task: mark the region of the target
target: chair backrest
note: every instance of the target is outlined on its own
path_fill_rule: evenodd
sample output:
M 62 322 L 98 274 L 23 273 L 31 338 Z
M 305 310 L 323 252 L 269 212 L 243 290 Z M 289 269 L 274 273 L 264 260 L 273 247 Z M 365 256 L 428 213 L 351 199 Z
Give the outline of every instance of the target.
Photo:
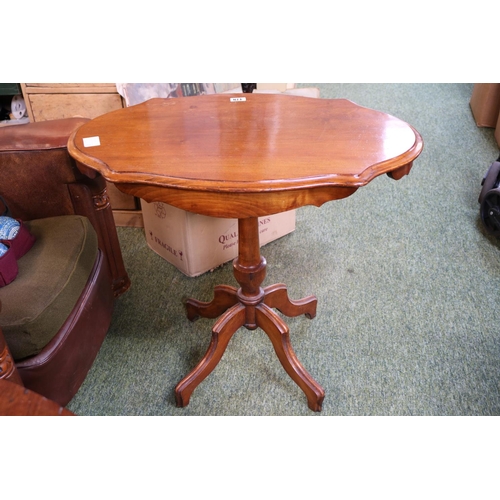
M 25 221 L 63 215 L 85 215 L 89 220 L 98 234 L 99 246 L 105 255 L 113 278 L 113 287 L 116 297 L 129 288 L 130 282 L 125 269 L 105 181 L 98 173 L 91 178 L 84 175 L 67 150 L 67 140 L 76 129 L 89 120 L 85 118 L 69 118 L 0 128 L 0 195 L 4 201 L 0 207 L 7 205 L 12 217 Z

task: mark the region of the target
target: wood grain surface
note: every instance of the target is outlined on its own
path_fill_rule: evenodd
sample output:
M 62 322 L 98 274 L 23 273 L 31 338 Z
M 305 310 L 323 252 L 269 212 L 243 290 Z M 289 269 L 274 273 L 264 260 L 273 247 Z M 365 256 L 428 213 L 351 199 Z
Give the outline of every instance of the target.
M 164 201 L 180 208 L 202 214 L 223 217 L 248 217 L 280 212 L 308 204 L 320 205 L 327 201 L 348 196 L 377 176 L 386 173 L 398 178 L 409 172 L 413 161 L 422 151 L 423 139 L 412 126 L 388 114 L 362 107 L 343 99 L 320 99 L 272 94 L 221 94 L 171 99 L 154 99 L 98 117 L 80 128 L 69 140 L 69 152 L 86 168 L 95 169 L 124 192 L 152 201 Z M 99 146 L 86 147 L 83 139 L 99 137 Z

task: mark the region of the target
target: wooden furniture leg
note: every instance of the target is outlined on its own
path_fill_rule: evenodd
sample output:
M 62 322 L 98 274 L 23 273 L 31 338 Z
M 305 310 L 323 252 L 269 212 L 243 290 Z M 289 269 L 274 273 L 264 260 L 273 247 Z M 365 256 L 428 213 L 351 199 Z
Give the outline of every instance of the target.
M 175 390 L 177 406 L 186 406 L 194 389 L 212 372 L 220 360 L 233 334 L 242 326 L 250 330 L 261 327 L 268 336 L 282 365 L 291 378 L 303 391 L 307 397 L 309 409 L 320 412 L 324 396 L 324 391 L 304 368 L 298 360 L 291 346 L 288 327 L 271 308 L 276 308 L 289 317 L 303 314 L 310 319 L 315 317 L 317 300 L 314 295 L 295 301 L 289 299 L 286 286 L 282 284 L 272 285 L 264 289 L 260 286 L 266 275 L 266 260 L 260 253 L 258 222 L 258 217 L 238 220 L 239 234 L 239 253 L 233 264 L 234 276 L 240 285 L 240 289 L 224 285 L 215 287 L 213 301 L 203 302 L 191 298 L 186 301 L 187 316 L 191 321 L 200 317 L 213 318 L 222 315 L 213 327 L 211 342 L 204 357 L 191 372 L 178 383 Z
M 188 404 L 192 392 L 213 370 L 219 362 L 232 336 L 244 323 L 245 313 L 244 307 L 240 304 L 236 304 L 223 316 L 217 321 L 212 330 L 212 339 L 206 354 L 189 375 L 180 381 L 175 389 L 176 403 L 177 407 L 183 407 Z
M 27 389 L 21 384 L 14 383 L 10 380 L 0 378 L 0 416 L 75 416 L 70 410 L 61 406 L 57 403 L 37 393 Z
M 258 323 L 268 336 L 282 365 L 288 374 L 303 391 L 307 398 L 309 408 L 314 411 L 321 411 L 324 397 L 324 390 L 319 385 L 303 367 L 296 356 L 291 346 L 288 327 L 274 311 L 264 304 L 257 306 L 257 313 Z
M 16 367 L 13 359 L 4 337 L 2 330 L 0 328 L 0 379 L 8 380 L 19 385 L 24 386 L 20 375 Z M 1 302 L 0 304 L 0 310 L 1 308 Z
M 309 319 L 313 319 L 316 315 L 317 298 L 314 296 L 310 296 L 296 301 L 289 299 L 286 285 L 282 284 L 275 284 L 265 288 L 264 291 L 265 295 L 264 302 L 268 307 L 278 309 L 280 312 L 289 317 L 293 317 L 305 314 Z
M 219 285 L 214 288 L 214 299 L 210 302 L 202 302 L 191 298 L 187 299 L 185 305 L 188 319 L 193 321 L 201 317 L 208 318 L 217 318 L 228 309 L 237 303 L 238 303 L 237 290 L 233 287 L 225 285 Z

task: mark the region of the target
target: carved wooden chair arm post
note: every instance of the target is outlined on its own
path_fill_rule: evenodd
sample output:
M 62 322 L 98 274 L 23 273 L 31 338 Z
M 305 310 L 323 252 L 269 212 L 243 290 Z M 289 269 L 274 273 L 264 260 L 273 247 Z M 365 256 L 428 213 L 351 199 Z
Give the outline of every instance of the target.
M 9 349 L 6 342 L 2 331 L 0 327 L 0 379 L 5 379 L 23 386 L 22 381 L 14 362 Z M 1 302 L 0 304 L 0 311 L 1 309 Z
M 85 177 L 81 173 L 81 178 L 73 183 L 68 184 L 69 190 L 75 213 L 81 215 L 88 217 L 97 233 L 99 241 L 99 246 L 106 254 L 111 274 L 113 278 L 113 288 L 115 296 L 118 296 L 125 292 L 130 286 L 130 280 L 126 271 L 122 255 L 113 214 L 104 178 L 98 174 L 92 179 Z

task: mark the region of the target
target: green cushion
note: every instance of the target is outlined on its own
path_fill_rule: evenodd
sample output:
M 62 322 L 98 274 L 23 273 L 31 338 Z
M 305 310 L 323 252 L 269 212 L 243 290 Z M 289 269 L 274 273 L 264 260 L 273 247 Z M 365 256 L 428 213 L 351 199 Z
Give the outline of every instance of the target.
M 16 361 L 39 353 L 56 334 L 73 309 L 86 284 L 96 260 L 98 249 L 97 236 L 87 217 L 69 215 L 36 220 L 26 222 L 27 229 L 37 238 L 35 244 L 23 257 L 18 260 L 19 274 L 13 282 L 0 289 L 0 326 L 13 356 Z

